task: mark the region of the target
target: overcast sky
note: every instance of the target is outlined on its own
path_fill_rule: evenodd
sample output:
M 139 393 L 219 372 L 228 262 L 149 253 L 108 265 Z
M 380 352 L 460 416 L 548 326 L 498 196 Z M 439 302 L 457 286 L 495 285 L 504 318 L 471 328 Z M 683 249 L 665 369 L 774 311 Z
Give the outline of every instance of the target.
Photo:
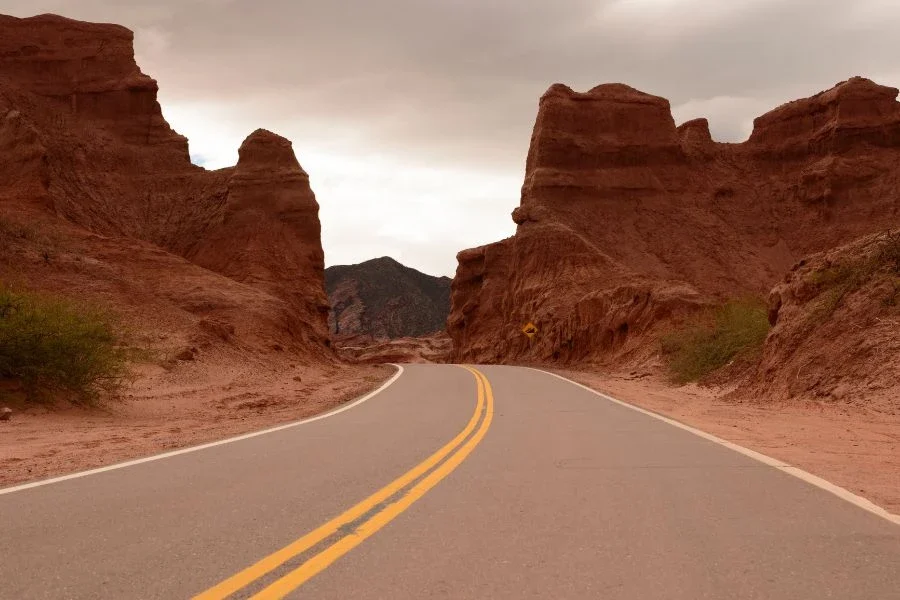
M 553 82 L 564 82 L 580 92 L 603 82 L 621 82 L 670 99 L 677 123 L 700 116 L 709 117 L 713 136 L 720 141 L 743 141 L 750 133 L 753 118 L 787 100 L 813 94 L 853 75 L 864 75 L 886 85 L 900 86 L 900 0 L 155 0 L 0 0 L 0 12 L 21 16 L 51 12 L 78 19 L 119 23 L 136 31 L 136 54 L 143 71 L 160 81 L 163 112 L 175 129 L 189 138 L 194 161 L 211 169 L 235 164 L 241 140 L 260 126 L 290 138 L 320 203 L 326 264 L 348 264 L 386 255 L 431 274 L 453 275 L 458 250 L 505 238 L 515 231 L 509 213 L 518 203 L 528 145 L 539 96 Z

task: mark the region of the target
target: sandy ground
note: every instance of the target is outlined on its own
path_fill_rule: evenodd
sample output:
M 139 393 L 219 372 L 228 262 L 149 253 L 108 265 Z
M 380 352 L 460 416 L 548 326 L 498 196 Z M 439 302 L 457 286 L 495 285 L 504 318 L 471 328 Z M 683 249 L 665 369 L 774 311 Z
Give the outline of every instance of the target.
M 690 385 L 675 388 L 655 376 L 624 376 L 572 371 L 556 371 L 562 375 L 602 392 L 780 460 L 824 478 L 876 503 L 894 514 L 900 514 L 900 409 L 880 403 L 868 407 L 837 402 L 807 402 L 800 405 L 763 403 L 746 400 L 722 400 L 722 391 Z
M 125 393 L 122 401 L 91 409 L 33 407 L 17 411 L 9 422 L 0 422 L 0 487 L 105 465 L 253 431 L 321 413 L 370 391 L 392 376 L 396 369 L 383 365 L 361 365 L 286 369 L 282 372 L 252 373 L 248 369 L 219 374 L 217 384 L 189 384 L 190 377 L 168 378 L 163 370 L 147 372 Z

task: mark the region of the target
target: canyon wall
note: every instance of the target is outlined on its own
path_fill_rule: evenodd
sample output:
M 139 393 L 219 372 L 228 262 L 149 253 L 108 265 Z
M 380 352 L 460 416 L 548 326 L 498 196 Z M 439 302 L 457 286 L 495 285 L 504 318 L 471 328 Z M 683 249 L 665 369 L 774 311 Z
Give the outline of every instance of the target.
M 100 297 L 137 318 L 141 326 L 158 327 L 163 320 L 186 344 L 197 338 L 265 348 L 291 349 L 312 358 L 330 356 L 322 247 L 316 198 L 288 140 L 262 129 L 251 134 L 241 147 L 237 166 L 212 172 L 191 164 L 187 140 L 168 125 L 157 100 L 157 82 L 142 72 L 134 60 L 133 33 L 122 26 L 80 22 L 48 14 L 24 19 L 0 17 L 0 217 L 14 223 L 54 230 L 68 250 L 40 267 L 27 263 L 35 254 L 19 243 L 20 258 L 7 264 L 0 277 L 71 294 Z M 77 272 L 66 261 L 80 263 Z
M 717 143 L 711 138 L 707 122 L 701 118 L 676 127 L 667 101 L 620 84 L 602 85 L 582 94 L 556 83 L 541 98 L 527 160 L 520 204 L 511 214 L 518 228 L 512 238 L 459 253 L 448 330 L 454 342 L 453 360 L 471 362 L 543 362 L 574 363 L 653 354 L 657 348 L 650 333 L 669 319 L 726 298 L 745 295 L 764 295 L 802 257 L 900 224 L 900 105 L 896 101 L 898 90 L 855 77 L 813 97 L 786 104 L 757 119 L 749 141 L 739 144 Z M 534 322 L 539 332 L 530 339 L 521 330 Z

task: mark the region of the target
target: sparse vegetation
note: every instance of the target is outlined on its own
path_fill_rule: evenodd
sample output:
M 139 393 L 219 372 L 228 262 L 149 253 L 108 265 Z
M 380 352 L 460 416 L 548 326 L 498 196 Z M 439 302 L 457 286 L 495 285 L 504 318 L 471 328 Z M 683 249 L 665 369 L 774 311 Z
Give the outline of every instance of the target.
M 893 291 L 881 302 L 885 306 L 893 306 L 897 304 L 898 284 L 897 275 L 900 275 L 900 232 L 887 232 L 878 242 L 877 250 L 865 257 L 838 264 L 829 265 L 812 273 L 808 279 L 820 290 L 818 303 L 811 314 L 815 320 L 822 321 L 830 318 L 841 305 L 846 297 L 856 291 L 880 273 L 884 273 L 891 277 L 889 285 Z
M 29 224 L 10 220 L 5 217 L 0 217 L 0 252 L 9 253 L 10 249 L 23 242 L 30 246 L 48 263 L 55 258 L 59 251 L 59 240 L 55 235 L 39 229 Z
M 682 383 L 697 381 L 736 360 L 749 360 L 761 350 L 769 330 L 766 305 L 760 299 L 741 299 L 730 301 L 701 315 L 663 338 L 662 343 L 664 353 L 668 359 L 670 369 L 676 381 Z
M 127 350 L 121 347 L 111 317 L 97 308 L 80 305 L 61 299 L 0 287 L 0 378 L 14 379 L 21 382 L 29 400 L 38 399 L 52 392 L 67 392 L 73 400 L 88 403 L 97 399 L 100 394 L 117 390 L 126 376 Z

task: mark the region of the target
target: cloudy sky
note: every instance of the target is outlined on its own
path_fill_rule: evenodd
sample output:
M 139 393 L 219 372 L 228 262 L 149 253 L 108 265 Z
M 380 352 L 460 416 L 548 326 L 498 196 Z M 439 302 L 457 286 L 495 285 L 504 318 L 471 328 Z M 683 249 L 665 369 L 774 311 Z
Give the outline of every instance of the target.
M 742 141 L 749 135 L 753 118 L 787 100 L 813 94 L 855 74 L 865 75 L 885 85 L 900 86 L 900 0 L 152 0 L 0 0 L 0 12 L 21 16 L 50 12 L 85 20 L 120 23 L 136 31 L 136 55 L 144 71 L 160 81 L 163 112 L 175 129 L 189 137 L 194 161 L 211 169 L 234 164 L 241 140 L 259 126 L 292 138 L 299 160 L 310 174 L 320 205 L 327 265 L 344 264 L 387 255 L 428 273 L 453 275 L 456 251 L 509 236 L 515 230 L 509 214 L 518 203 L 526 153 L 539 96 L 552 82 L 563 82 L 582 91 L 602 82 L 621 82 L 670 99 L 677 123 L 703 115 L 710 119 L 712 134 L 720 141 Z

